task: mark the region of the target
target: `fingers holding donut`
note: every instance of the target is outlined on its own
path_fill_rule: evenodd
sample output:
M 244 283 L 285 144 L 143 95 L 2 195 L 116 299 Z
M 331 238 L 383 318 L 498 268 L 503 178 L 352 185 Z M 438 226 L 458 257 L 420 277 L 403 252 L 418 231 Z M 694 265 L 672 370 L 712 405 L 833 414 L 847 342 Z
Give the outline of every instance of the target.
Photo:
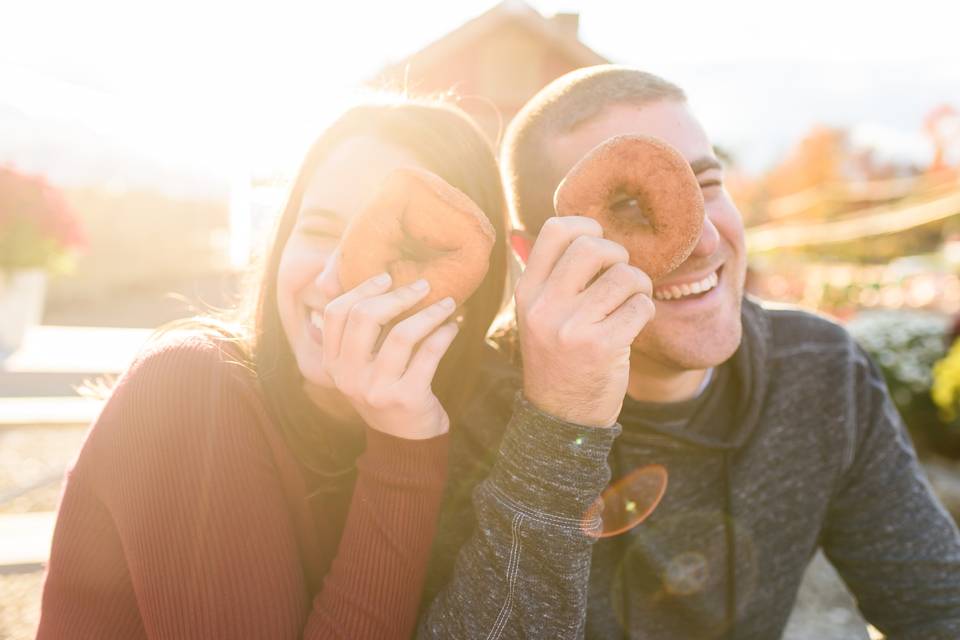
M 601 322 L 607 318 L 633 296 L 639 294 L 652 299 L 652 283 L 649 277 L 641 270 L 625 262 L 619 262 L 606 269 L 580 296 L 581 302 L 577 312 L 585 315 L 586 319 L 592 322 Z
M 324 368 L 337 390 L 345 396 L 356 411 L 371 428 L 399 437 L 413 439 L 432 437 L 444 432 L 449 426 L 447 414 L 430 388 L 439 362 L 457 334 L 457 325 L 448 321 L 456 306 L 450 296 L 398 322 L 397 318 L 405 313 L 428 293 L 429 285 L 424 279 L 383 293 L 380 288 L 389 287 L 389 279 L 373 278 L 328 303 L 324 321 L 331 325 L 324 335 Z
M 377 378 L 381 380 L 394 381 L 404 375 L 411 363 L 411 359 L 419 344 L 421 349 L 426 343 L 421 344 L 430 334 L 449 318 L 455 309 L 455 301 L 450 297 L 446 297 L 398 323 L 390 329 L 377 355 Z M 427 385 L 431 381 L 433 372 L 431 370 Z
M 429 284 L 426 280 L 420 279 L 406 286 L 402 286 L 383 294 L 361 300 L 354 305 L 348 314 L 347 327 L 343 334 L 340 351 L 343 357 L 353 362 L 362 362 L 370 359 L 379 342 L 385 327 L 390 325 L 400 316 L 415 305 L 428 294 Z
M 548 218 L 539 233 L 527 259 L 521 281 L 525 287 L 538 287 L 547 281 L 557 263 L 563 256 L 571 244 L 582 236 L 598 238 L 603 238 L 603 229 L 595 219 L 572 215 L 561 220 L 555 217 Z
M 389 274 L 381 273 L 352 288 L 328 303 L 323 309 L 323 352 L 325 361 L 332 361 L 340 355 L 342 338 L 352 309 L 359 302 L 364 299 L 387 292 L 393 282 Z
M 624 247 L 608 239 L 589 236 L 580 236 L 573 241 L 557 262 L 546 286 L 548 293 L 561 288 L 565 294 L 577 294 L 584 290 L 602 273 L 614 265 L 627 262 L 630 256 Z

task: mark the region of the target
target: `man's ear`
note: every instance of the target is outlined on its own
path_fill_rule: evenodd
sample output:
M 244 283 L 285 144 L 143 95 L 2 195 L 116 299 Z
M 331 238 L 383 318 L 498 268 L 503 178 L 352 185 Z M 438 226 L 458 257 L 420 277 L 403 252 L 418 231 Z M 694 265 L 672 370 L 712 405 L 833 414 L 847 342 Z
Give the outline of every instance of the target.
M 510 232 L 509 242 L 514 254 L 518 259 L 522 265 L 526 266 L 527 261 L 534 242 L 533 237 L 524 230 L 518 229 L 513 229 Z

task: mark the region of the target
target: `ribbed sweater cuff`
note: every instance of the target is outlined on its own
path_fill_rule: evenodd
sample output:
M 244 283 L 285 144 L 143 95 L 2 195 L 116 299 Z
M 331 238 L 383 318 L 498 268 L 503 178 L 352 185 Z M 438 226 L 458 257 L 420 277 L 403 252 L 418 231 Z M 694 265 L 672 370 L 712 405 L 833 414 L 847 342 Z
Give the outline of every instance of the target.
M 610 471 L 607 458 L 614 441 L 621 431 L 619 423 L 607 428 L 587 427 L 563 421 L 539 411 L 518 392 L 515 399 L 513 416 L 501 442 L 499 459 L 491 474 L 491 480 L 500 491 L 521 505 L 533 511 L 579 520 L 598 497 L 609 481 Z
M 449 442 L 449 434 L 443 434 L 429 439 L 413 440 L 392 436 L 368 427 L 366 431 L 366 449 L 358 460 L 358 468 L 367 473 L 373 474 L 382 481 L 392 481 L 398 484 L 442 487 L 446 480 Z

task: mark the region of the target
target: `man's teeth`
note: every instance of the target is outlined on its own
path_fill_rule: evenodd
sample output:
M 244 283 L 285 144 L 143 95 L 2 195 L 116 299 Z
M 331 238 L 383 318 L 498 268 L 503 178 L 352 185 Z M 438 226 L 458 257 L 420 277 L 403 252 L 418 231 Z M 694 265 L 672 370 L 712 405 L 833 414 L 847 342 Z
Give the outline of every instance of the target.
M 718 277 L 717 272 L 713 272 L 703 280 L 689 284 L 675 285 L 669 287 L 665 287 L 654 291 L 654 298 L 658 300 L 671 300 L 706 292 L 715 287 L 718 283 Z
M 315 328 L 323 330 L 323 315 L 321 311 L 311 310 L 310 317 L 310 322 Z

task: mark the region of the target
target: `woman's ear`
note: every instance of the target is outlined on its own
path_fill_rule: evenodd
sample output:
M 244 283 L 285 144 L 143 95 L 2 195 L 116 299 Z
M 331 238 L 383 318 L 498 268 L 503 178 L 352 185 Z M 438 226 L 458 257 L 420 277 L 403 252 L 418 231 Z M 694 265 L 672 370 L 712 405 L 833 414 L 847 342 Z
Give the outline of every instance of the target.
M 510 231 L 510 245 L 514 254 L 525 267 L 530 252 L 533 245 L 534 239 L 524 230 L 514 229 Z

